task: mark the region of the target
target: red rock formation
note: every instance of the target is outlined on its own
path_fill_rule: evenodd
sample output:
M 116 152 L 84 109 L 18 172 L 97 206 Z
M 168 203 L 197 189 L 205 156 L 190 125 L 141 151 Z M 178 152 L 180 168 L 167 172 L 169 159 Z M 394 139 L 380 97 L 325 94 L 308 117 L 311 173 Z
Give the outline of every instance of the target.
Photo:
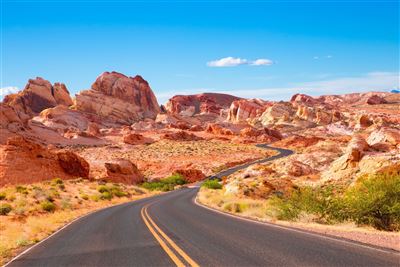
M 39 113 L 43 110 L 49 108 L 54 107 L 58 105 L 63 105 L 67 106 L 72 105 L 72 100 L 67 89 L 65 85 L 60 83 L 55 83 L 53 87 L 50 82 L 39 77 L 35 79 L 30 79 L 24 90 L 16 94 L 8 95 L 4 98 L 3 102 L 8 105 L 13 106 L 18 113 L 20 117 L 25 115 L 21 115 L 25 113 L 27 117 L 31 117 Z
M 194 125 L 188 130 L 193 131 L 204 131 L 204 128 L 202 126 L 198 125 Z
M 387 102 L 384 98 L 377 95 L 374 95 L 372 96 L 368 98 L 367 97 L 366 103 L 370 105 L 384 104 L 388 103 Z
M 86 160 L 74 153 L 70 151 L 62 151 L 57 153 L 58 160 L 60 165 L 65 172 L 73 176 L 78 177 L 88 177 L 89 175 L 89 165 L 86 161 Z
M 206 128 L 205 130 L 206 132 L 218 135 L 232 135 L 234 134 L 232 130 L 225 128 L 222 126 L 218 124 L 214 123 L 209 123 Z
M 180 170 L 176 170 L 173 172 L 182 175 L 186 182 L 191 183 L 203 180 L 206 178 L 205 174 L 200 170 L 196 169 L 178 169 Z
M 195 141 L 202 140 L 204 139 L 196 135 L 182 130 L 183 131 L 173 132 L 167 133 L 162 136 L 161 139 L 173 140 L 180 141 Z
M 233 101 L 240 99 L 240 98 L 231 95 L 214 93 L 202 93 L 204 94 L 192 95 L 178 95 L 173 97 L 168 101 L 166 105 L 166 109 L 173 114 L 177 114 L 185 116 L 192 116 L 196 114 L 205 113 L 210 113 L 219 115 L 221 110 L 229 108 L 229 107 Z
M 46 148 L 40 145 L 27 140 L 19 136 L 8 139 L 7 144 L 0 146 L 0 187 L 9 184 L 32 183 L 52 179 L 57 177 L 63 179 L 70 179 L 80 177 L 88 177 L 89 167 L 88 163 L 83 159 L 72 152 L 65 151 L 61 152 L 57 152 Z
M 139 183 L 143 181 L 143 176 L 138 169 L 137 166 L 130 161 L 125 159 L 116 159 L 111 162 L 105 163 L 105 167 L 107 171 L 107 179 L 108 181 L 116 183 L 135 184 Z
M 260 116 L 267 108 L 267 107 L 272 105 L 272 103 L 259 99 L 239 99 L 241 100 L 237 100 L 233 101 L 230 107 L 228 115 L 227 120 L 236 123 L 243 122 L 247 120 L 248 119 L 252 119 Z
M 83 91 L 76 95 L 76 108 L 81 111 L 91 113 L 97 114 L 105 120 L 121 124 L 129 124 L 147 118 L 155 119 L 156 115 L 161 111 L 156 98 L 148 83 L 141 76 L 129 77 L 117 72 L 105 72 L 98 77 L 90 90 Z
M 154 140 L 147 138 L 140 134 L 134 133 L 129 133 L 123 136 L 123 142 L 127 144 L 135 145 L 142 144 L 150 144 L 154 142 Z
M 315 105 L 321 103 L 319 100 L 305 94 L 297 94 L 293 95 L 290 101 L 291 102 L 296 102 L 306 104 Z

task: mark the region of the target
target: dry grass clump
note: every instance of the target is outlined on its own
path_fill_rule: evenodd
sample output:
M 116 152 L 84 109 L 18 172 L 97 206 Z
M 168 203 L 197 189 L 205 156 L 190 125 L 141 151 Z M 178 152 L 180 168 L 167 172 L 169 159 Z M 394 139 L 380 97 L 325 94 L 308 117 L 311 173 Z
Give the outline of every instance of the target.
M 261 219 L 273 219 L 274 215 L 270 205 L 266 200 L 253 199 L 247 198 L 242 198 L 238 197 L 233 194 L 226 194 L 225 190 L 220 190 L 210 189 L 203 187 L 199 190 L 198 198 L 199 202 L 208 206 L 231 213 L 238 213 L 246 217 L 251 217 Z
M 150 195 L 147 190 L 135 186 L 91 181 L 80 179 L 64 181 L 58 178 L 49 181 L 28 185 L 9 186 L 1 189 L 0 198 L 0 266 L 8 260 L 24 247 L 31 245 L 41 240 L 61 227 L 68 222 L 91 211 L 117 204 L 145 197 Z

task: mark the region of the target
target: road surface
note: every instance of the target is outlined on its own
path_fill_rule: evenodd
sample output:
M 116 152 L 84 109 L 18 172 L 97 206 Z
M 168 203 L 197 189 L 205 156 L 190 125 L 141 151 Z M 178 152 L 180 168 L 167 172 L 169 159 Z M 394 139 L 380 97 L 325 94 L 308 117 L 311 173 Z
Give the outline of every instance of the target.
M 108 208 L 91 214 L 76 221 L 15 259 L 7 266 L 180 266 L 400 266 L 399 254 L 337 239 L 327 238 L 323 236 L 245 220 L 213 211 L 198 205 L 193 201 L 199 188 L 185 188 L 168 193 Z M 281 150 L 281 156 L 287 155 L 291 151 Z M 219 177 L 230 173 L 222 172 Z

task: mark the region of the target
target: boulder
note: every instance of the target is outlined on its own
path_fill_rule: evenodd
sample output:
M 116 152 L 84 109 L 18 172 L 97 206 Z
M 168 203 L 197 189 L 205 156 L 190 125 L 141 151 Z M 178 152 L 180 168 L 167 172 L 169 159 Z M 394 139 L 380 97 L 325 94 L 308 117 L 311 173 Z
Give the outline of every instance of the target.
M 85 177 L 85 178 L 89 177 L 89 165 L 86 160 L 81 157 L 78 155 L 70 151 L 62 151 L 57 153 L 58 160 L 60 165 L 65 172 L 73 176 L 78 177 Z
M 83 91 L 76 95 L 76 108 L 81 111 L 95 114 L 99 116 L 103 119 L 115 123 L 129 125 L 135 122 L 148 118 L 155 119 L 160 110 L 157 100 L 147 81 L 144 80 L 141 76 L 129 77 L 117 72 L 104 72 L 95 81 L 90 90 Z
M 112 161 L 105 163 L 105 167 L 107 171 L 107 179 L 108 181 L 116 183 L 135 184 L 139 183 L 143 181 L 143 175 L 138 169 L 136 165 L 130 161 L 126 159 L 116 159 Z
M 123 142 L 127 144 L 135 145 L 144 144 L 150 144 L 154 142 L 155 141 L 151 139 L 143 136 L 143 135 L 136 133 L 129 133 L 123 136 Z

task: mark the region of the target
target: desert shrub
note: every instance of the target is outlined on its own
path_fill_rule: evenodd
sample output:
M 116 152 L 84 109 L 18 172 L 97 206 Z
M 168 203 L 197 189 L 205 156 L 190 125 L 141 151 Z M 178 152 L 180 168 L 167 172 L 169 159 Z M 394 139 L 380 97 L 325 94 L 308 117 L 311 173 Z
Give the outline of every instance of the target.
M 94 195 L 92 195 L 89 197 L 92 201 L 97 202 L 100 200 L 100 195 L 96 194 Z
M 67 209 L 71 209 L 72 207 L 71 203 L 69 199 L 62 199 L 60 204 L 61 208 L 61 209 L 65 210 Z
M 47 212 L 54 212 L 56 208 L 56 205 L 53 203 L 47 200 L 40 202 L 40 205 L 42 209 L 43 210 Z
M 60 178 L 54 178 L 52 181 L 52 183 L 58 185 L 63 184 L 63 180 Z
M 214 179 L 212 180 L 205 180 L 201 186 L 209 189 L 222 189 L 222 185 L 218 182 L 219 181 Z
M 174 190 L 175 186 L 178 185 L 182 185 L 186 183 L 186 182 L 182 175 L 178 174 L 174 174 L 170 176 L 159 181 L 148 182 L 144 182 L 141 186 L 149 190 L 165 191 L 169 191 Z
M 400 230 L 400 174 L 378 174 L 376 175 L 371 175 L 360 178 L 355 185 L 347 190 L 344 195 L 343 199 L 346 207 L 345 212 L 346 218 L 352 220 L 361 225 L 370 225 L 378 229 L 383 230 L 396 231 Z
M 106 192 L 110 192 L 110 191 L 109 187 L 105 185 L 102 185 L 98 187 L 97 190 L 98 192 L 102 193 Z
M 237 213 L 241 213 L 248 209 L 248 205 L 246 203 L 236 202 L 228 202 L 230 203 L 226 203 L 223 207 L 224 210 L 227 211 Z
M 16 192 L 27 195 L 28 193 L 28 191 L 26 187 L 19 185 L 18 184 L 15 188 Z
M 5 192 L 0 192 L 0 200 L 2 200 L 6 199 L 7 196 Z
M 112 193 L 107 191 L 106 191 L 102 193 L 101 194 L 100 198 L 103 200 L 111 200 L 113 197 Z
M 400 175 L 396 174 L 376 174 L 365 176 L 359 179 L 354 186 L 349 187 L 344 190 L 340 188 L 334 190 L 332 186 L 315 188 L 307 187 L 302 187 L 295 190 L 288 196 L 278 196 L 272 197 L 269 201 L 273 207 L 277 208 L 277 218 L 284 220 L 294 220 L 298 219 L 300 214 L 304 213 L 316 215 L 318 221 L 328 223 L 348 221 L 352 221 L 360 225 L 369 225 L 380 230 L 400 230 Z
M 2 204 L 0 204 L 0 215 L 7 215 L 10 211 L 11 213 L 12 208 L 10 204 L 4 203 Z
M 86 194 L 81 194 L 80 197 L 84 200 L 88 200 L 89 198 L 90 197 Z
M 183 176 L 179 174 L 175 173 L 170 176 L 161 180 L 164 184 L 181 185 L 185 184 L 186 182 Z

